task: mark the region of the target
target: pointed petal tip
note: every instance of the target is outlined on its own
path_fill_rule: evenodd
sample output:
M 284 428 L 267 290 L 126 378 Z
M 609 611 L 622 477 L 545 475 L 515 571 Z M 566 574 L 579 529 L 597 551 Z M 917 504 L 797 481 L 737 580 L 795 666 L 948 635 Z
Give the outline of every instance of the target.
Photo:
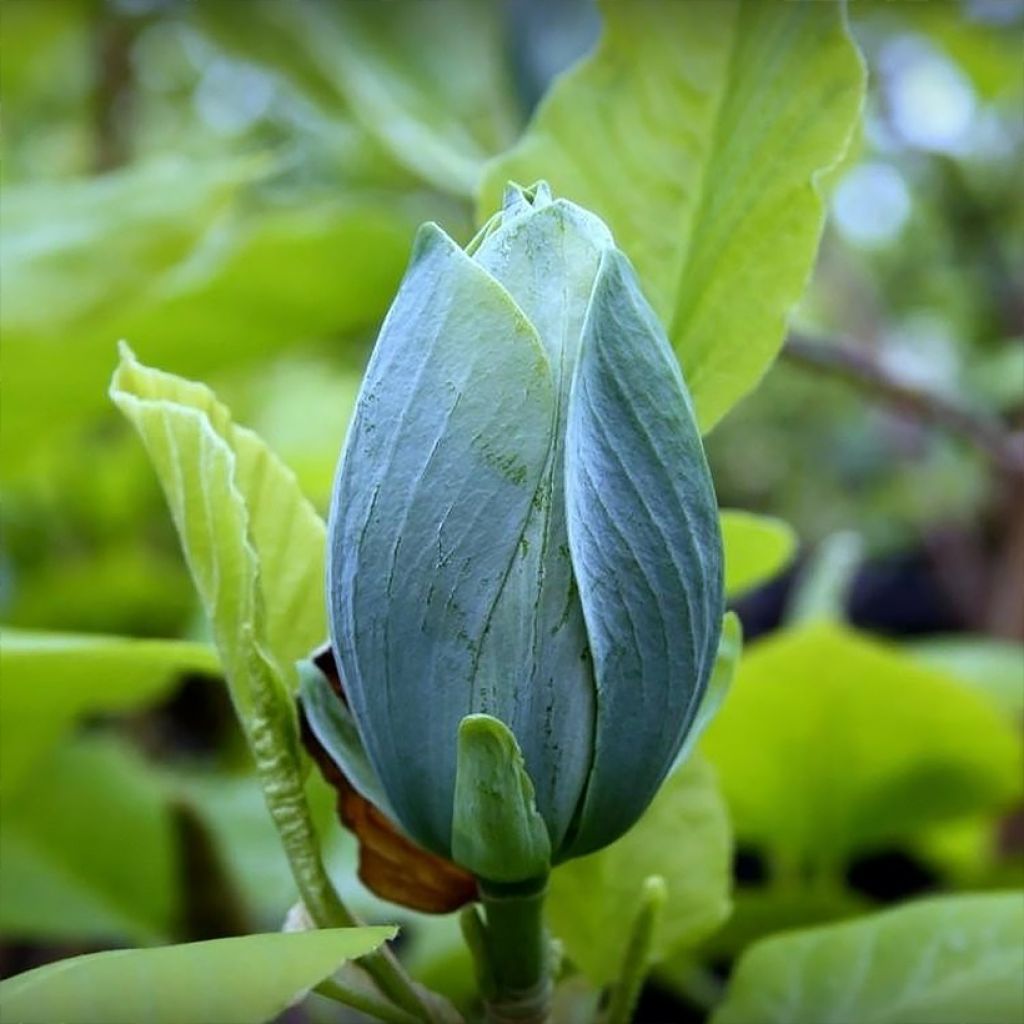
M 551 204 L 553 200 L 552 192 L 548 183 L 541 179 L 528 186 L 523 186 L 513 181 L 507 182 L 504 190 L 502 208 L 505 217 L 513 217 L 532 210 L 540 209 Z

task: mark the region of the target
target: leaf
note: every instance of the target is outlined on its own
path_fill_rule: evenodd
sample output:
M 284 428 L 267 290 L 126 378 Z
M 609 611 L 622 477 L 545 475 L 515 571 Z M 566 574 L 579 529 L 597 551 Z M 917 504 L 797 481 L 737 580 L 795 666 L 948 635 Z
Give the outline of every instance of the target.
M 711 1019 L 716 1024 L 909 1024 L 1018 1024 L 1024 1014 L 1024 893 L 994 893 L 923 900 L 847 923 L 795 932 L 760 941 L 742 957 L 725 998 Z
M 335 474 L 340 440 L 344 438 L 352 417 L 362 374 L 362 367 L 342 369 L 326 358 L 298 358 L 280 359 L 252 376 L 248 395 L 254 428 L 294 471 L 303 491 L 318 509 L 328 509 Z
M 439 190 L 471 197 L 481 176 L 484 160 L 511 139 L 512 117 L 508 98 L 513 88 L 505 70 L 500 22 L 490 7 L 468 0 L 439 7 L 407 1 L 397 11 L 370 6 L 339 5 L 332 10 L 338 21 L 330 38 L 337 45 L 329 52 L 354 113 L 394 157 Z M 451 33 L 452 24 L 458 25 L 458 33 Z
M 175 833 L 164 789 L 137 755 L 115 739 L 86 737 L 64 742 L 46 758 L 45 768 L 28 781 L 14 799 L 5 799 L 0 827 L 0 932 L 15 939 L 53 942 L 128 939 L 142 943 L 165 939 L 174 928 L 179 898 Z
M 651 799 L 673 763 L 697 712 L 715 664 L 724 605 L 722 544 L 713 485 L 685 384 L 662 330 L 638 288 L 632 269 L 620 252 L 607 251 L 594 286 L 571 393 L 566 442 L 566 504 L 569 544 L 588 634 L 597 690 L 595 753 L 572 853 L 589 853 L 622 834 Z
M 18 630 L 6 627 L 0 635 L 0 735 L 0 783 L 5 800 L 24 785 L 75 721 L 88 714 L 125 712 L 144 707 L 167 695 L 181 676 L 188 672 L 219 673 L 217 653 L 208 645 L 178 641 L 142 640 L 110 636 L 51 633 Z
M 911 853 L 940 877 L 947 888 L 955 890 L 1006 888 L 1024 888 L 1024 859 L 1015 843 L 1013 830 L 1020 817 L 1012 812 L 1000 819 L 984 814 L 938 825 L 916 838 Z
M 1 255 L 4 331 L 20 332 L 65 330 L 69 324 L 110 311 L 186 255 L 216 214 L 230 202 L 234 193 L 253 173 L 253 163 L 223 161 L 203 166 L 186 165 L 180 158 L 165 158 L 115 173 L 71 183 L 39 183 L 6 188 L 3 203 L 5 231 Z
M 83 545 L 77 555 L 51 559 L 22 568 L 10 529 L 7 536 L 11 560 L 16 567 L 17 583 L 4 610 L 5 624 L 14 627 L 91 635 L 162 637 L 178 635 L 189 623 L 194 612 L 194 593 L 188 574 L 178 558 L 155 548 L 143 525 L 147 514 L 140 508 L 119 507 L 125 518 L 110 514 L 101 501 L 88 502 L 89 513 L 111 533 L 110 541 L 90 550 Z M 100 459 L 117 460 L 105 444 L 97 451 L 69 445 L 65 452 L 93 469 Z M 60 480 L 60 491 L 76 503 L 81 499 L 62 467 L 50 466 L 45 479 Z M 47 534 L 46 545 L 53 544 L 53 534 Z M 75 525 L 88 535 L 90 526 L 82 527 Z M 62 509 L 53 515 L 68 514 Z M 16 494 L 16 486 L 6 492 Z
M 232 423 L 228 412 L 205 386 L 143 367 L 125 346 L 111 385 L 111 397 L 137 429 L 148 450 L 164 491 L 201 601 L 211 624 L 237 712 L 247 737 L 272 817 L 280 832 L 307 908 L 321 927 L 346 916 L 320 862 L 317 842 L 303 790 L 304 767 L 301 761 L 293 692 L 298 683 L 295 662 L 320 642 L 326 631 L 322 584 L 325 527 L 299 490 L 293 474 L 271 454 L 255 434 Z
M 330 200 L 304 193 L 290 203 L 261 201 L 242 188 L 253 175 L 250 165 L 238 165 L 216 210 L 181 210 L 176 191 L 144 167 L 116 175 L 109 186 L 109 216 L 96 218 L 95 232 L 62 261 L 64 237 L 49 228 L 66 217 L 75 226 L 79 208 L 99 203 L 90 182 L 63 184 L 60 191 L 23 204 L 20 190 L 4 197 L 4 222 L 25 205 L 5 237 L 0 322 L 4 329 L 7 386 L 0 435 L 5 476 L 24 469 L 31 455 L 104 412 L 103 385 L 109 372 L 110 353 L 118 337 L 132 339 L 147 359 L 171 364 L 182 373 L 201 374 L 249 362 L 290 345 L 350 334 L 373 326 L 382 315 L 401 275 L 410 239 L 423 212 L 414 197 L 361 197 L 357 194 Z M 173 175 L 196 191 L 192 201 L 199 204 L 204 183 L 217 168 L 175 166 Z M 147 218 L 132 196 L 145 191 L 151 208 L 166 202 L 165 219 Z M 6 297 L 17 281 L 24 294 L 8 312 Z M 73 359 L 75 373 L 54 373 L 54 366 Z M 113 248 L 117 260 L 95 260 L 92 254 Z M 134 260 L 142 272 L 121 273 L 122 265 Z M 15 315 L 23 301 L 35 319 Z M 89 305 L 74 299 L 80 290 L 88 292 Z
M 723 619 L 717 654 L 709 682 L 694 719 L 675 761 L 676 765 L 682 764 L 691 754 L 697 743 L 718 712 L 729 692 L 742 655 L 743 645 L 742 622 L 734 611 L 727 611 Z
M 981 696 L 970 692 L 957 680 L 926 667 L 894 647 L 834 624 L 819 624 L 783 633 L 747 648 L 728 701 L 707 732 L 701 747 L 718 770 L 739 838 L 762 845 L 787 861 L 834 864 L 844 856 L 909 836 L 932 823 L 1005 806 L 1020 792 L 1021 743 L 1015 729 Z
M 233 774 L 196 770 L 188 772 L 167 772 L 163 780 L 170 793 L 200 819 L 211 836 L 216 852 L 237 889 L 247 911 L 260 927 L 277 928 L 295 899 L 295 882 L 273 821 L 269 816 L 258 778 L 253 773 Z M 307 779 L 307 793 L 316 826 L 325 837 L 335 816 L 333 794 L 312 771 Z M 346 869 L 355 870 L 353 864 L 346 864 Z
M 632 920 L 646 878 L 659 874 L 667 884 L 667 900 L 652 954 L 654 962 L 702 940 L 729 916 L 732 850 L 728 816 L 711 768 L 701 758 L 693 758 L 671 775 L 639 822 L 621 839 L 597 853 L 569 861 L 552 871 L 546 909 L 553 933 L 564 943 L 567 955 L 594 984 L 605 985 L 617 977 L 622 955 L 623 928 Z
M 93 1024 L 97 1021 L 113 1024 L 254 1024 L 272 1019 L 349 959 L 367 954 L 396 933 L 395 927 L 369 927 L 251 935 L 152 949 L 117 950 L 76 957 L 38 968 L 0 983 L 0 1012 L 4 1019 L 29 1024 Z
M 1017 719 L 1024 717 L 1024 644 L 990 637 L 949 635 L 933 637 L 908 643 L 907 651 L 924 663 L 963 680 L 974 688 L 990 696 L 996 706 Z
M 708 431 L 757 382 L 779 350 L 789 312 L 805 288 L 824 220 L 824 206 L 816 185 L 819 176 L 842 157 L 860 110 L 865 78 L 858 53 L 846 31 L 841 4 L 646 0 L 628 3 L 604 2 L 605 31 L 596 51 L 554 84 L 520 142 L 488 166 L 477 209 L 490 212 L 507 180 L 527 182 L 544 176 L 556 191 L 602 216 L 632 261 L 680 359 L 702 429 Z
M 84 402 L 92 409 L 102 408 L 102 385 L 115 332 L 104 334 L 101 361 L 97 366 L 96 344 L 82 363 L 81 333 L 118 313 L 150 284 L 184 258 L 254 170 L 251 162 L 221 162 L 200 166 L 166 158 L 105 176 L 71 182 L 22 185 L 6 188 L 2 204 L 5 229 L 0 254 L 0 318 L 5 340 L 6 383 L 2 443 L 5 472 L 20 463 L 42 438 L 50 435 L 68 416 L 67 396 L 81 394 L 83 372 L 89 389 Z M 54 373 L 54 367 L 68 357 L 75 359 L 75 373 Z
M 725 587 L 727 595 L 732 598 L 769 581 L 789 563 L 796 549 L 797 542 L 794 530 L 783 520 L 739 510 L 723 510 L 720 517 L 725 557 Z
M 441 191 L 469 197 L 478 184 L 484 160 L 510 141 L 515 126 L 511 100 L 513 92 L 504 52 L 501 21 L 492 5 L 466 0 L 450 0 L 441 6 L 407 1 L 382 8 L 375 5 L 251 4 L 253 24 L 240 24 L 226 11 L 210 4 L 198 16 L 224 45 L 283 74 L 303 96 L 334 120 L 350 116 L 379 145 L 387 157 Z
M 703 962 L 730 962 L 756 941 L 774 933 L 824 924 L 834 924 L 877 908 L 868 898 L 840 885 L 769 885 L 738 885 L 733 894 L 733 910 L 727 922 L 705 942 L 701 944 L 698 955 Z M 685 962 L 692 965 L 694 955 L 686 954 L 667 964 L 658 974 L 663 978 L 673 978 L 677 983 L 682 979 L 679 972 Z
M 298 683 L 294 663 L 322 641 L 327 629 L 322 590 L 325 525 L 298 489 L 294 476 L 264 445 L 256 435 L 232 422 L 228 411 L 205 386 L 141 365 L 126 347 L 111 384 L 111 397 L 140 433 L 163 486 L 188 563 L 232 682 L 235 700 L 243 714 L 251 698 L 237 680 L 243 657 L 239 627 L 251 624 L 259 643 L 264 642 L 278 672 L 293 690 Z
M 372 762 L 401 825 L 414 840 L 439 855 L 449 856 L 458 723 L 473 710 L 491 710 L 499 694 L 473 692 L 479 652 L 533 500 L 549 447 L 553 402 L 550 372 L 539 337 L 505 290 L 433 224 L 420 231 L 410 267 L 388 316 L 369 365 L 346 444 L 333 502 L 329 579 L 332 636 L 345 689 Z

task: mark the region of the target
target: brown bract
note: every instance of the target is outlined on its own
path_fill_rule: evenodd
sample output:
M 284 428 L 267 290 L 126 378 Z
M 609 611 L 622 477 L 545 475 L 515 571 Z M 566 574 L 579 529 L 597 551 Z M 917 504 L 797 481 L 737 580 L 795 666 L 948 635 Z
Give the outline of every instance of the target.
M 477 899 L 476 881 L 471 875 L 453 863 L 422 848 L 403 835 L 387 816 L 356 790 L 317 739 L 299 706 L 302 741 L 326 781 L 338 794 L 337 807 L 341 823 L 356 836 L 359 846 L 359 877 L 369 890 L 385 900 L 425 913 L 449 913 Z M 314 654 L 314 662 L 329 680 L 339 699 L 348 704 L 330 646 L 324 646 Z

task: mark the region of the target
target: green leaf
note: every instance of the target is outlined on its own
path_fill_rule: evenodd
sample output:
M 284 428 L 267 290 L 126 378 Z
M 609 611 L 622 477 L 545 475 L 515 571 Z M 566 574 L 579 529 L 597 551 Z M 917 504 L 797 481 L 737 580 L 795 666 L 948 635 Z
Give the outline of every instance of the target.
M 273 820 L 268 814 L 259 779 L 254 772 L 227 773 L 198 770 L 165 772 L 161 780 L 175 801 L 182 804 L 203 823 L 249 915 L 260 927 L 271 928 L 278 926 L 296 900 L 295 881 Z M 351 835 L 337 827 L 336 793 L 322 779 L 318 771 L 307 774 L 305 791 L 315 826 L 325 843 L 324 857 L 329 862 L 333 876 L 348 887 L 346 898 L 364 892 L 356 879 L 356 849 Z M 368 917 L 382 914 L 381 906 L 367 906 L 364 900 L 355 904 Z
M 738 886 L 733 892 L 733 911 L 728 920 L 707 942 L 701 944 L 698 955 L 704 962 L 731 961 L 757 940 L 774 933 L 824 924 L 834 924 L 876 908 L 869 899 L 837 884 L 815 886 L 801 885 Z M 684 979 L 684 964 L 692 965 L 693 955 L 687 954 L 666 964 L 659 972 L 659 977 L 679 983 Z
M 729 914 L 732 848 L 727 812 L 710 767 L 701 758 L 693 758 L 671 775 L 639 822 L 621 839 L 598 853 L 567 862 L 552 872 L 546 909 L 553 932 L 565 945 L 566 954 L 594 984 L 604 985 L 615 979 L 621 963 L 623 930 L 634 917 L 646 879 L 655 874 L 666 880 L 667 900 L 651 954 L 653 963 L 684 947 L 693 946 L 720 925 Z
M 324 523 L 299 490 L 293 474 L 265 446 L 255 434 L 233 423 L 229 413 L 206 386 L 143 366 L 125 346 L 111 385 L 111 398 L 135 426 L 147 448 L 165 492 L 192 575 L 232 682 L 232 693 L 243 716 L 252 699 L 238 679 L 243 654 L 239 629 L 249 624 L 258 642 L 264 645 L 280 677 L 293 690 L 298 683 L 294 663 L 323 641 L 327 631 L 323 594 Z
M 959 890 L 1024 887 L 1024 858 L 1017 849 L 1008 849 L 1006 840 L 1008 825 L 1016 820 L 1012 812 L 1007 817 L 995 818 L 991 815 L 981 815 L 937 825 L 915 840 L 912 853 L 938 874 L 948 889 Z
M 703 738 L 703 749 L 719 771 L 738 835 L 790 861 L 832 864 L 850 853 L 911 835 L 931 823 L 1004 806 L 1020 792 L 1020 740 L 1013 726 L 981 695 L 972 693 L 954 678 L 924 666 L 895 647 L 832 624 L 819 624 L 779 634 L 746 649 L 728 701 Z
M 488 882 L 515 883 L 543 877 L 548 873 L 551 857 L 551 844 L 546 825 L 536 809 L 533 784 L 524 766 L 522 754 L 512 732 L 499 720 L 483 713 L 465 716 L 460 724 L 451 847 L 454 861 Z
M 220 162 L 200 167 L 169 158 L 100 177 L 71 182 L 21 185 L 6 189 L 3 200 L 4 238 L 0 253 L 0 322 L 5 338 L 5 412 L 2 428 L 2 453 L 7 473 L 78 408 L 77 396 L 86 391 L 84 402 L 92 411 L 102 407 L 102 387 L 111 345 L 119 333 L 105 331 L 98 361 L 97 344 L 83 345 L 82 334 L 119 317 L 124 308 L 187 255 L 254 170 L 251 162 Z M 66 359 L 74 359 L 75 373 L 53 372 Z
M 667 896 L 664 880 L 659 876 L 653 876 L 645 880 L 642 887 L 634 920 L 624 949 L 620 973 L 611 991 L 606 1018 L 606 1024 L 628 1024 L 632 1020 L 636 1004 L 651 966 L 651 953 L 656 933 L 660 925 Z
M 308 910 L 319 925 L 348 920 L 320 863 L 316 838 L 303 790 L 304 767 L 301 758 L 293 694 L 297 681 L 295 662 L 323 640 L 326 630 L 323 590 L 324 524 L 299 491 L 293 474 L 281 464 L 253 433 L 234 424 L 228 412 L 205 386 L 143 367 L 125 346 L 111 385 L 111 397 L 137 429 L 146 446 L 163 487 L 201 602 L 210 620 L 235 706 L 250 745 L 272 817 L 280 832 Z
M 86 737 L 64 742 L 46 758 L 45 765 L 14 799 L 5 800 L 0 825 L 0 929 L 6 936 L 35 941 L 131 940 L 145 943 L 165 939 L 174 927 L 178 901 L 176 839 L 165 791 L 136 753 L 113 739 Z
M 923 662 L 960 679 L 991 697 L 994 703 L 1008 715 L 1019 719 L 1024 716 L 1024 644 L 1012 641 L 980 636 L 951 636 L 934 637 L 909 643 L 906 650 Z
M 864 79 L 860 58 L 845 29 L 843 7 L 837 3 L 646 1 L 626 3 L 604 2 L 605 31 L 596 52 L 556 82 L 518 144 L 488 167 L 479 202 L 481 214 L 495 207 L 507 180 L 529 182 L 543 176 L 554 190 L 602 216 L 631 260 L 681 360 L 702 429 L 707 430 L 756 383 L 779 350 L 789 312 L 805 288 L 824 220 L 824 206 L 816 184 L 820 175 L 842 157 L 860 110 Z
M 178 635 L 189 624 L 195 608 L 194 593 L 187 571 L 175 554 L 156 549 L 144 524 L 146 512 L 121 506 L 124 519 L 108 514 L 109 505 L 89 500 L 89 516 L 112 534 L 108 543 L 93 549 L 83 544 L 75 554 L 19 566 L 19 558 L 8 532 L 9 551 L 18 581 L 4 610 L 5 623 L 13 627 L 95 635 L 163 637 Z M 69 445 L 64 451 L 92 468 L 101 459 L 117 459 L 105 444 L 96 451 Z M 77 503 L 81 498 L 65 471 L 51 464 L 43 479 L 60 482 L 61 493 Z M 44 534 L 47 547 L 53 543 L 53 533 Z M 49 522 L 57 522 L 56 516 L 70 514 L 61 508 Z M 81 528 L 88 535 L 91 524 Z
M 503 57 L 501 25 L 492 7 L 467 0 L 441 8 L 414 2 L 402 4 L 400 12 L 372 5 L 335 5 L 333 24 L 326 17 L 316 25 L 316 32 L 329 32 L 331 60 L 356 117 L 396 159 L 439 190 L 470 198 L 479 182 L 485 160 L 510 140 L 513 123 L 508 97 L 513 92 Z
M 6 1020 L 30 1024 L 93 1024 L 98 1020 L 110 1024 L 256 1024 L 273 1019 L 349 959 L 367 954 L 395 935 L 396 929 L 385 926 L 252 935 L 152 949 L 115 950 L 62 960 L 4 981 L 0 986 L 0 1014 Z
M 108 312 L 147 285 L 152 277 L 176 265 L 190 250 L 215 215 L 227 205 L 238 188 L 253 175 L 253 163 L 221 162 L 199 167 L 172 157 L 79 182 L 43 183 L 7 187 L 3 204 L 5 232 L 1 259 L 4 331 L 23 332 L 66 329 L 68 325 Z
M 682 764 L 689 756 L 726 699 L 742 655 L 743 645 L 742 623 L 735 611 L 728 611 L 723 618 L 716 659 L 708 685 L 694 719 L 676 759 L 676 765 Z
M 363 369 L 341 369 L 326 358 L 300 358 L 276 360 L 272 366 L 249 376 L 253 427 L 294 471 L 303 491 L 318 509 L 328 509 L 337 462 L 340 439 L 344 438 L 355 406 Z
M 408 1 L 383 7 L 373 4 L 305 4 L 253 3 L 244 24 L 219 5 L 204 5 L 197 17 L 225 46 L 282 74 L 302 96 L 334 121 L 351 118 L 382 149 L 382 155 L 441 191 L 468 197 L 475 191 L 485 159 L 510 142 L 516 125 L 510 97 L 514 94 L 505 59 L 501 20 L 494 5 L 467 0 L 450 0 L 442 6 Z
M 215 649 L 207 645 L 177 641 L 141 640 L 110 636 L 46 633 L 5 628 L 0 636 L 0 730 L 0 786 L 5 799 L 22 787 L 77 719 L 89 714 L 126 712 L 143 707 L 167 695 L 181 675 L 190 671 L 217 673 L 220 669 Z
M 34 453 L 101 414 L 112 346 L 118 338 L 132 339 L 146 359 L 171 363 L 182 373 L 201 374 L 255 360 L 288 346 L 326 337 L 341 337 L 373 326 L 383 313 L 399 279 L 422 208 L 411 198 L 345 196 L 339 199 L 302 194 L 301 201 L 271 203 L 251 194 L 252 165 L 248 163 L 222 168 L 176 164 L 162 176 L 145 165 L 115 175 L 100 193 L 91 181 L 66 184 L 35 197 L 17 191 L 3 198 L 4 219 L 13 221 L 4 238 L 0 314 L 4 335 L 7 382 L 0 438 L 5 476 L 23 470 Z M 197 209 L 184 206 L 169 178 L 188 185 L 188 196 Z M 51 228 L 55 222 L 69 222 L 70 242 Z M 54 366 L 72 359 L 75 373 L 54 373 Z M 79 229 L 85 210 L 103 207 Z M 97 251 L 114 252 L 116 259 L 94 259 Z M 148 205 L 138 203 L 136 193 L 145 194 Z M 18 288 L 18 303 L 6 302 Z
M 752 947 L 740 961 L 725 1000 L 711 1018 L 713 1024 L 909 1024 L 1019 1024 L 1024 1012 L 1024 893 L 996 893 L 923 900 L 847 923 L 802 931 L 766 939 Z
M 741 510 L 722 510 L 721 515 L 721 526 L 725 556 L 725 586 L 727 595 L 732 598 L 766 582 L 779 573 L 791 560 L 797 545 L 796 535 L 790 526 L 782 520 Z

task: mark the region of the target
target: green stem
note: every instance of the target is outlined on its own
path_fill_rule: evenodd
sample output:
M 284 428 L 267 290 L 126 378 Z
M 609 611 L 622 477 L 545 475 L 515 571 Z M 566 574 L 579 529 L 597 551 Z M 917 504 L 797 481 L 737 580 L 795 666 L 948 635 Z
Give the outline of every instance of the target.
M 417 1024 L 420 1018 L 391 1003 L 340 984 L 336 979 L 327 978 L 315 987 L 314 991 L 323 996 L 350 1007 L 386 1024 Z
M 324 868 L 305 797 L 300 791 L 301 805 L 283 799 L 280 789 L 274 794 L 265 789 L 272 817 L 277 825 L 303 902 L 313 922 L 320 928 L 357 927 L 362 923 L 344 904 Z M 371 976 L 385 995 L 417 1020 L 434 1024 L 438 1019 L 433 1009 L 404 970 L 389 947 L 386 945 L 356 960 Z
M 387 995 L 397 1005 L 427 1024 L 438 1024 L 442 1019 L 405 971 L 390 948 L 385 946 L 355 961 L 372 976 L 383 993 Z
M 282 708 L 274 685 L 273 668 L 246 629 L 242 639 L 248 640 L 253 710 L 246 731 L 266 803 L 281 840 L 303 904 L 314 924 L 320 928 L 355 927 L 362 924 L 342 901 L 323 864 L 318 839 L 305 793 L 298 734 L 289 708 Z M 369 973 L 385 996 L 425 1024 L 437 1024 L 437 1014 L 403 969 L 387 945 L 356 961 Z
M 463 938 L 472 959 L 478 991 L 485 994 L 494 990 L 488 957 L 486 928 L 482 919 L 479 909 L 474 903 L 462 909 L 460 916 L 460 926 Z
M 487 988 L 483 992 L 488 1024 L 544 1024 L 548 1019 L 552 989 L 550 945 L 543 920 L 543 908 L 547 879 L 518 886 L 501 886 L 480 881 L 479 888 L 485 916 L 483 939 L 487 962 Z
M 664 880 L 659 876 L 651 876 L 644 881 L 640 902 L 625 951 L 619 978 L 611 990 L 610 999 L 603 1024 L 629 1024 L 650 967 L 655 932 L 663 910 L 667 894 Z

